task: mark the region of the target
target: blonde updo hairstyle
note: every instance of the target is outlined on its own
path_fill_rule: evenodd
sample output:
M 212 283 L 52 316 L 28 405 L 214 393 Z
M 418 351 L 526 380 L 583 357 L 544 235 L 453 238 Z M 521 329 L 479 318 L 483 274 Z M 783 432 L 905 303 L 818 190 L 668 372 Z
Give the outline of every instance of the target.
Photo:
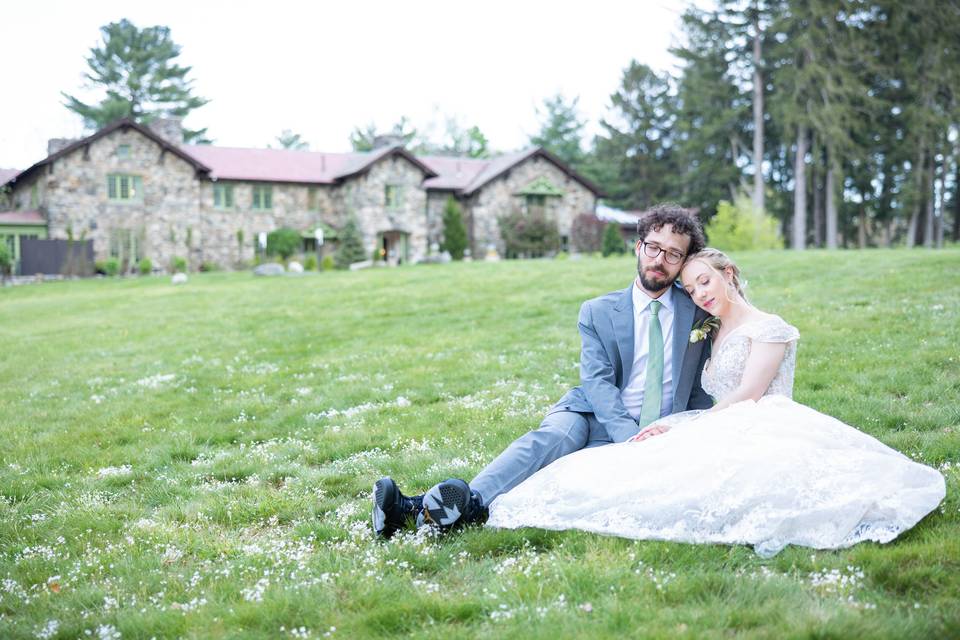
M 704 263 L 721 277 L 730 276 L 730 285 L 727 291 L 728 301 L 734 302 L 729 293 L 729 289 L 733 289 L 746 301 L 745 289 L 747 288 L 747 281 L 741 277 L 740 269 L 726 254 L 716 248 L 706 247 L 698 252 L 688 256 L 686 260 L 687 265 L 693 261 L 698 260 Z

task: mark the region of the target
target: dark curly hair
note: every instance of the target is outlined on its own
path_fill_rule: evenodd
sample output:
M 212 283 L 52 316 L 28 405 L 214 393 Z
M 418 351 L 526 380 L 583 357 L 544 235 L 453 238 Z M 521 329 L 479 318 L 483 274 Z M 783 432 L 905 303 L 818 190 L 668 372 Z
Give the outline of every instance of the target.
M 701 223 L 697 217 L 695 209 L 684 208 L 674 203 L 662 203 L 654 206 L 645 213 L 637 222 L 637 232 L 640 240 L 644 240 L 651 229 L 658 231 L 665 225 L 671 225 L 674 233 L 686 235 L 690 238 L 690 244 L 686 255 L 692 255 L 703 249 L 706 241 Z

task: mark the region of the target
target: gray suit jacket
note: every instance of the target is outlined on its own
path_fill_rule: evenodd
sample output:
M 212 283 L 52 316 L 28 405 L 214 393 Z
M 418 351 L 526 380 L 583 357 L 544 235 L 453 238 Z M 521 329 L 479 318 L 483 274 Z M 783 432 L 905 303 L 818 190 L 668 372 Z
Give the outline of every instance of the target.
M 628 288 L 587 301 L 581 306 L 578 323 L 581 340 L 581 385 L 570 390 L 549 412 L 570 411 L 594 414 L 614 442 L 623 442 L 638 432 L 638 424 L 627 411 L 621 399 L 621 392 L 629 381 L 634 357 L 634 313 L 631 284 Z M 710 408 L 714 402 L 702 389 L 700 379 L 702 370 L 709 351 L 709 339 L 690 344 L 689 335 L 695 322 L 699 322 L 709 314 L 696 307 L 684 290 L 678 287 L 674 292 L 674 314 L 672 356 L 674 386 L 672 412 Z

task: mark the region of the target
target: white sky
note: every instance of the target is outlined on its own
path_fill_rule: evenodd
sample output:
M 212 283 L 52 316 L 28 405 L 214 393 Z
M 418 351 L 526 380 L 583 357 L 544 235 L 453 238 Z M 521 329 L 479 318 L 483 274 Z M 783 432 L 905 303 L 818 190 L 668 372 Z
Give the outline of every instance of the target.
M 687 0 L 607 1 L 487 0 L 483 2 L 419 1 L 292 2 L 192 1 L 37 0 L 7 4 L 0 20 L 0 57 L 5 63 L 0 115 L 0 167 L 24 169 L 45 156 L 48 137 L 80 137 L 84 132 L 79 118 L 62 106 L 61 90 L 94 101 L 99 95 L 84 89 L 85 57 L 100 40 L 100 26 L 126 17 L 142 28 L 158 24 L 170 26 L 173 40 L 182 47 L 179 63 L 192 66 L 195 93 L 212 101 L 189 116 L 185 124 L 191 128 L 205 127 L 217 146 L 266 147 L 285 128 L 301 134 L 314 151 L 348 151 L 350 131 L 373 121 L 384 131 L 405 114 L 421 131 L 436 121 L 440 134 L 446 117 L 457 117 L 462 126 L 478 125 L 496 151 L 525 147 L 528 135 L 538 130 L 536 107 L 557 92 L 580 97 L 579 107 L 592 137 L 629 60 L 635 59 L 663 72 L 677 63 L 667 50 L 679 38 L 679 19 Z

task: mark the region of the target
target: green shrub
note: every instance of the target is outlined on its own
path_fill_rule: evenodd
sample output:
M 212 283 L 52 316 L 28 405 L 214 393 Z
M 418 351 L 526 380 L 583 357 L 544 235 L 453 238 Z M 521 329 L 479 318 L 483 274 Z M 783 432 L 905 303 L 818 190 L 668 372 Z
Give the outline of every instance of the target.
M 333 270 L 336 266 L 334 258 L 332 255 L 325 255 L 321 261 L 321 270 L 326 271 Z
M 103 270 L 106 275 L 112 277 L 118 275 L 120 270 L 120 262 L 118 258 L 114 257 L 111 257 L 103 261 Z
M 302 242 L 300 234 L 295 230 L 288 228 L 280 228 L 268 233 L 267 238 L 266 251 L 267 255 L 274 256 L 278 255 L 285 261 L 291 257 L 298 249 Z
M 12 270 L 13 260 L 13 255 L 5 241 L 0 242 L 0 275 L 5 276 L 9 275 Z
M 462 260 L 468 244 L 467 230 L 464 224 L 460 206 L 451 195 L 445 202 L 443 217 L 443 241 L 440 249 L 447 251 L 453 260 Z
M 602 255 L 605 257 L 615 254 L 622 254 L 626 252 L 625 244 L 618 224 L 612 222 L 607 224 L 603 234 L 602 247 Z
M 604 223 L 591 213 L 582 213 L 574 218 L 571 225 L 570 239 L 573 251 L 579 253 L 595 253 L 601 250 L 605 227 Z
M 318 263 L 316 255 L 311 254 L 305 257 L 303 266 L 305 271 L 316 271 L 318 267 Z
M 220 266 L 216 263 L 212 261 L 203 261 L 198 269 L 202 272 L 211 272 L 220 270 Z
M 361 235 L 354 217 L 350 216 L 340 233 L 340 246 L 336 253 L 335 262 L 337 268 L 342 269 L 347 269 L 352 264 L 356 262 L 360 262 L 366 259 L 366 253 L 363 247 Z
M 705 231 L 710 246 L 725 251 L 738 251 L 742 250 L 783 248 L 783 242 L 779 233 L 779 223 L 774 217 L 755 210 L 751 201 L 746 195 L 739 195 L 732 205 L 729 201 L 720 201 L 715 215 L 706 226 Z
M 526 214 L 519 210 L 498 218 L 505 249 L 506 258 L 534 258 L 558 251 L 560 244 L 560 237 L 555 222 L 547 217 L 542 211 L 532 211 Z
M 186 273 L 188 269 L 187 261 L 184 257 L 176 256 L 171 259 L 171 270 L 175 273 L 179 272 Z
M 152 262 L 149 258 L 144 258 L 139 261 L 138 266 L 138 270 L 140 274 L 145 276 L 152 274 Z

